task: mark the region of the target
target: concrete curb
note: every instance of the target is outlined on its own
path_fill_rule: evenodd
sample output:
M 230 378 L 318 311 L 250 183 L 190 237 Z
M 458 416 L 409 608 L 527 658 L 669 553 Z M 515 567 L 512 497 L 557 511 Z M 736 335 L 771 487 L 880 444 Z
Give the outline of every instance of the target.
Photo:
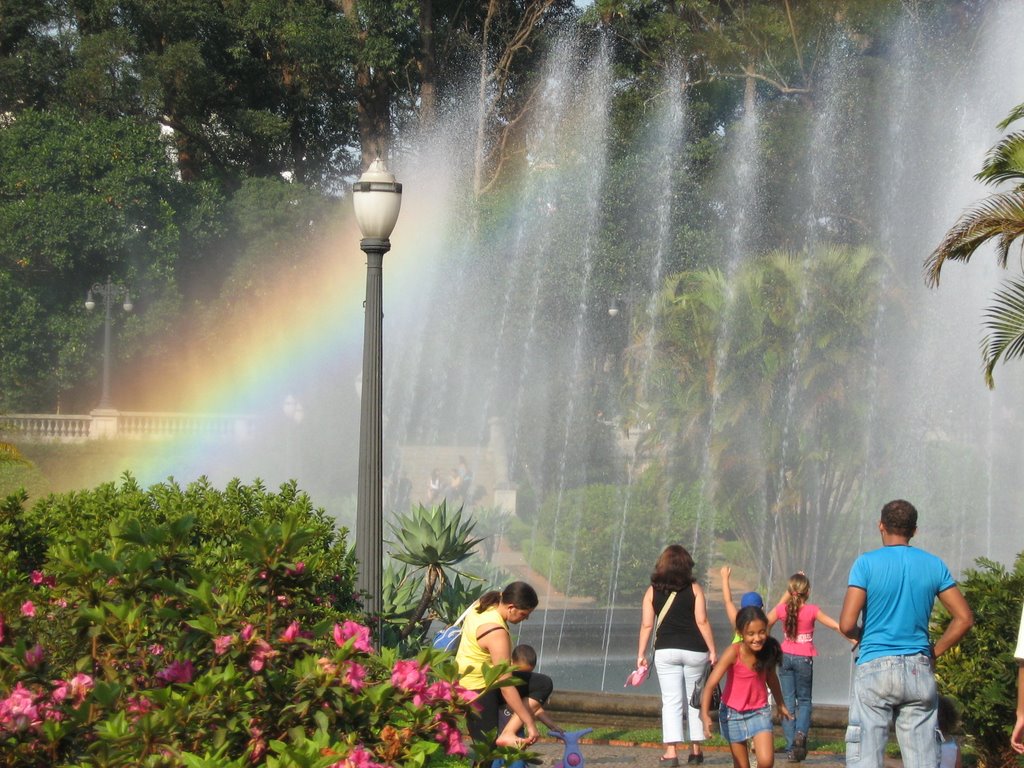
M 588 725 L 598 725 L 610 727 L 649 727 L 661 721 L 661 696 L 599 692 L 586 692 L 555 690 L 545 707 L 556 721 L 560 720 Z M 812 727 L 829 731 L 846 730 L 848 711 L 846 707 L 830 705 L 814 705 L 812 713 Z

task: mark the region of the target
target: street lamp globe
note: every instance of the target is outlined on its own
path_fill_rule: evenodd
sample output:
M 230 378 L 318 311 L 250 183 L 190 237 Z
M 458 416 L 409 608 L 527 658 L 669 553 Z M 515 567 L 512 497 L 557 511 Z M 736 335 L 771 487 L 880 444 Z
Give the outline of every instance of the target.
M 376 158 L 353 186 L 353 203 L 355 217 L 363 238 L 385 240 L 389 238 L 396 224 L 401 206 L 402 186 L 388 170 L 381 158 Z

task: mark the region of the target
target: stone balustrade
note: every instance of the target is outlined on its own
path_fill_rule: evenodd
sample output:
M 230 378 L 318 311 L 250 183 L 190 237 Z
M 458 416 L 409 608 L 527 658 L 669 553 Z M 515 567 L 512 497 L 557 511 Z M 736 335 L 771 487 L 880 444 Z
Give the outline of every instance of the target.
M 0 437 L 14 441 L 43 442 L 79 442 L 107 438 L 151 440 L 167 440 L 179 438 L 188 438 L 229 442 L 249 440 L 255 434 L 257 418 L 249 415 L 200 414 L 157 412 L 136 412 L 109 410 L 96 410 L 87 415 L 41 414 L 0 414 Z

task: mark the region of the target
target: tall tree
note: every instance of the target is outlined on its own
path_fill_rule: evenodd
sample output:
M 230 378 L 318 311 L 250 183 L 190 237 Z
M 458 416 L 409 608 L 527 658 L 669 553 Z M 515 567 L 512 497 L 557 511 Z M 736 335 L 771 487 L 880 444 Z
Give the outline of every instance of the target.
M 91 407 L 91 390 L 81 387 L 92 380 L 99 361 L 96 337 L 104 319 L 82 309 L 87 288 L 109 275 L 134 289 L 141 311 L 130 319 L 131 332 L 122 338 L 121 351 L 146 348 L 179 311 L 179 277 L 189 264 L 178 253 L 216 233 L 220 197 L 207 185 L 182 185 L 167 160 L 167 146 L 155 127 L 141 127 L 130 118 L 81 120 L 67 112 L 51 111 L 44 113 L 28 111 L 0 131 L 0 294 L 4 310 L 0 315 L 0 409 L 46 410 Z

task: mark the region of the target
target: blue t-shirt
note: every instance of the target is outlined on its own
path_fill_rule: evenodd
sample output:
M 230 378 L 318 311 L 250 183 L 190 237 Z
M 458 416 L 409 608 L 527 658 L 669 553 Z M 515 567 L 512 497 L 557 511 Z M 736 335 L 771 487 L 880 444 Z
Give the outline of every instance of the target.
M 852 565 L 848 585 L 866 590 L 862 635 L 857 663 L 862 664 L 878 657 L 930 652 L 928 626 L 936 595 L 956 585 L 945 563 L 935 555 L 907 545 L 885 546 L 863 554 Z

